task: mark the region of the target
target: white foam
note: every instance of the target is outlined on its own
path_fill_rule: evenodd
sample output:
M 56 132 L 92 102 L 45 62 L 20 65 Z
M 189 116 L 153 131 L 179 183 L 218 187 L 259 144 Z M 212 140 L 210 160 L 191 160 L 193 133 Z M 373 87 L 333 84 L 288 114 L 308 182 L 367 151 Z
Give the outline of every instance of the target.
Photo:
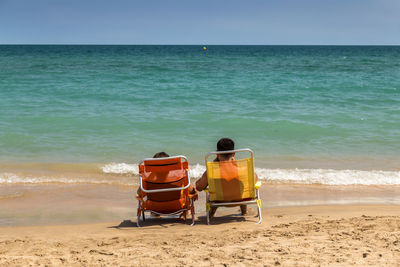
M 133 182 L 123 183 L 122 181 L 108 180 L 82 179 L 78 178 L 74 179 L 62 177 L 45 177 L 37 176 L 39 177 L 26 176 L 22 177 L 12 173 L 2 173 L 0 176 L 0 184 L 46 184 L 50 183 L 73 184 L 110 184 L 133 185 L 137 185 Z
M 189 172 L 189 176 L 192 178 L 200 178 L 205 171 L 206 170 L 205 166 L 198 164 L 190 166 Z
M 110 163 L 105 165 L 101 168 L 104 173 L 115 174 L 128 174 L 137 175 L 139 174 L 138 165 L 138 164 L 116 163 Z M 198 164 L 194 165 L 191 165 L 189 169 L 189 176 L 192 178 L 197 178 L 201 177 L 205 170 L 205 166 Z
M 256 172 L 260 180 L 276 183 L 314 184 L 335 185 L 400 185 L 400 171 L 390 171 L 374 170 L 370 171 L 356 170 L 344 170 L 322 169 L 276 169 L 256 168 Z M 112 163 L 102 167 L 104 173 L 129 174 L 138 175 L 138 164 Z M 190 166 L 189 174 L 192 179 L 200 178 L 206 169 L 204 165 L 198 164 Z
M 400 171 L 388 171 L 374 170 L 370 171 L 354 170 L 344 170 L 322 169 L 268 169 L 256 168 L 256 172 L 260 179 L 278 183 L 314 184 L 335 185 L 400 185 Z
M 129 174 L 138 175 L 139 171 L 138 168 L 138 164 L 117 163 L 116 163 L 111 163 L 107 164 L 102 167 L 102 171 L 105 173 L 122 174 Z
M 289 183 L 302 184 L 344 185 L 400 185 L 400 171 L 391 171 L 373 170 L 369 171 L 357 170 L 310 169 L 276 169 L 256 168 L 256 172 L 260 180 L 272 183 L 291 184 Z M 5 184 L 28 183 L 32 184 L 45 183 L 59 183 L 78 184 L 83 183 L 106 184 L 137 185 L 137 178 L 133 177 L 126 177 L 123 179 L 115 179 L 115 177 L 103 177 L 98 180 L 91 178 L 86 178 L 82 179 L 79 177 L 74 178 L 52 177 L 37 177 L 27 176 L 21 177 L 12 173 L 0 173 L 0 184 Z M 138 176 L 138 164 L 116 163 L 105 164 L 101 169 L 104 173 L 117 174 L 126 174 L 129 176 Z M 205 170 L 205 166 L 197 164 L 190 166 L 189 174 L 192 179 L 199 179 Z
M 2 173 L 0 177 L 0 184 L 6 184 L 19 183 L 21 182 L 21 178 L 18 176 L 14 174 L 10 173 Z

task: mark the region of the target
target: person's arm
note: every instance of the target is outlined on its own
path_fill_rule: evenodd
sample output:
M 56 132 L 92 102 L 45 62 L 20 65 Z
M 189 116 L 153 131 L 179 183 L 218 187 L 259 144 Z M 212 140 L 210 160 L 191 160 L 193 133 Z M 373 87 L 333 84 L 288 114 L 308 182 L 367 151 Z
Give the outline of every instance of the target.
M 196 189 L 199 191 L 201 191 L 207 188 L 208 184 L 207 176 L 207 172 L 205 171 L 200 179 L 196 181 Z
M 198 199 L 198 194 L 194 186 L 190 184 L 189 188 L 188 189 L 190 195 L 192 195 L 192 198 L 194 201 Z
M 190 184 L 188 188 L 188 190 L 190 194 L 194 194 L 196 191 L 195 187 L 191 184 Z

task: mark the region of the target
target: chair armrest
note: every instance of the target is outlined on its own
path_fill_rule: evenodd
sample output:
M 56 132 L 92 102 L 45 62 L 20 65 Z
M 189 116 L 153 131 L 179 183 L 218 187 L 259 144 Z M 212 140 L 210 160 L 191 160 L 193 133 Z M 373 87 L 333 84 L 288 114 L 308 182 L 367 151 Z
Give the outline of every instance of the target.
M 255 188 L 258 189 L 261 187 L 261 181 L 257 181 L 255 185 Z

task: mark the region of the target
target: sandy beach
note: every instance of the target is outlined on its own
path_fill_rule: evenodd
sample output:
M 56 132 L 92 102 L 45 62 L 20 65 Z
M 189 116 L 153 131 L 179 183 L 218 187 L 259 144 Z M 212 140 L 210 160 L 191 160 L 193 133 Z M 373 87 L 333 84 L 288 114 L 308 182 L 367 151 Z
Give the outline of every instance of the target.
M 53 183 L 36 185 L 2 185 L 0 204 L 0 266 L 91 266 L 95 265 L 104 266 L 203 266 L 347 266 L 396 266 L 400 261 L 400 186 L 339 186 L 275 184 L 266 183 L 262 186 L 261 195 L 263 203 L 263 221 L 260 225 L 256 224 L 255 209 L 251 208 L 247 217 L 240 216 L 238 207 L 218 210 L 211 226 L 205 225 L 205 193 L 200 193 L 196 206 L 196 223 L 194 227 L 175 218 L 148 218 L 142 228 L 136 228 L 136 201 L 134 197 L 136 186 L 76 184 L 69 185 Z
M 255 209 L 251 208 L 247 217 L 238 216 L 239 208 L 219 209 L 210 227 L 205 222 L 205 194 L 200 192 L 196 207 L 196 223 L 193 227 L 175 218 L 148 218 L 142 228 L 136 228 L 136 200 L 134 196 L 137 186 L 134 181 L 131 186 L 124 180 L 137 181 L 131 175 L 104 174 L 97 179 L 111 182 L 97 184 L 87 183 L 84 176 L 65 172 L 58 174 L 62 177 L 83 177 L 81 183 L 59 183 L 3 184 L 0 188 L 0 266 L 94 266 L 152 266 L 156 265 L 169 266 L 340 266 L 354 265 L 359 266 L 394 266 L 400 262 L 400 187 L 395 185 L 350 185 L 344 186 L 292 184 L 283 184 L 264 182 L 261 191 L 263 211 L 263 221 L 261 225 L 256 224 Z
M 137 177 L 129 173 L 106 173 L 98 164 L 82 165 L 56 164 L 26 164 L 22 165 L 2 164 L 3 171 L 12 174 L 5 178 L 14 181 L 0 185 L 0 266 L 177 266 L 333 266 L 397 266 L 400 260 L 400 185 L 336 185 L 281 183 L 262 180 L 261 194 L 263 210 L 263 221 L 260 225 L 256 224 L 255 209 L 251 208 L 247 217 L 240 216 L 238 207 L 218 210 L 211 226 L 205 224 L 205 194 L 200 192 L 196 207 L 196 223 L 194 227 L 175 218 L 148 218 L 141 229 L 136 227 L 136 199 Z M 30 183 L 15 182 L 16 177 L 26 177 Z
M 205 225 L 204 217 L 200 216 L 194 227 L 178 222 L 174 219 L 149 219 L 145 227 L 137 228 L 132 221 L 118 221 L 106 223 L 45 226 L 13 227 L 0 227 L 0 265 L 6 266 L 19 265 L 54 266 L 58 265 L 75 266 L 89 265 L 110 266 L 152 266 L 156 264 L 164 266 L 330 266 L 346 266 L 350 265 L 361 266 L 398 266 L 400 261 L 400 207 L 391 205 L 329 205 L 327 206 L 310 206 L 263 209 L 264 221 L 259 225 L 255 224 L 256 219 L 251 214 L 245 218 L 235 215 L 224 215 L 221 211 L 211 226 Z

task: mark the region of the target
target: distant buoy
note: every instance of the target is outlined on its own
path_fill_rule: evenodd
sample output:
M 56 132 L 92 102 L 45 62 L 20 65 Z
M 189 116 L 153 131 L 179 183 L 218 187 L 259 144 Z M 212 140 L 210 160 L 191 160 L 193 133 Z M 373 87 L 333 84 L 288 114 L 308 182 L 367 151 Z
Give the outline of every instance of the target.
M 207 48 L 206 46 L 203 46 L 203 49 L 204 51 L 208 49 Z

